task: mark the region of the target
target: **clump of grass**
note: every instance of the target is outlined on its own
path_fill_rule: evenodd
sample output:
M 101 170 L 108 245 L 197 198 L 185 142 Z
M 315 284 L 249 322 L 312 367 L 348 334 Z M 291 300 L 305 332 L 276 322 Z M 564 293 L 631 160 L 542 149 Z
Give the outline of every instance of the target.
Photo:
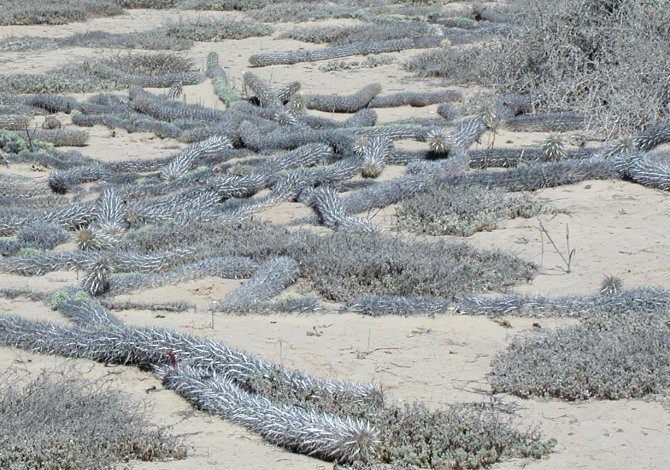
M 111 33 L 103 31 L 92 31 L 74 34 L 63 38 L 52 38 L 35 36 L 11 37 L 0 40 L 0 50 L 7 51 L 52 50 L 64 47 L 75 47 L 133 49 L 162 50 L 185 50 L 192 46 L 192 41 L 169 36 L 159 30 L 140 33 Z
M 386 235 L 337 232 L 327 237 L 307 235 L 290 250 L 301 264 L 301 273 L 320 294 L 328 300 L 339 302 L 352 300 L 363 295 L 413 295 L 452 298 L 460 292 L 478 292 L 504 288 L 520 281 L 533 279 L 536 270 L 535 266 L 510 255 L 497 251 L 480 251 L 462 243 L 411 241 Z
M 543 210 L 542 204 L 533 196 L 527 193 L 519 194 L 510 194 L 499 188 L 488 188 L 476 185 L 468 186 L 444 186 L 435 187 L 402 201 L 396 209 L 397 225 L 399 229 L 409 231 L 413 233 L 437 236 L 444 235 L 453 235 L 466 237 L 478 232 L 495 230 L 503 220 L 518 217 L 532 217 Z
M 269 3 L 268 0 L 181 0 L 180 7 L 184 9 L 195 10 L 228 11 L 242 11 L 253 10 L 265 7 Z M 143 2 L 168 1 L 170 0 L 126 0 L 124 1 Z
M 490 378 L 494 392 L 509 392 L 523 397 L 536 396 L 548 396 L 572 400 L 582 400 L 592 398 L 610 399 L 637 398 L 660 391 L 670 386 L 670 326 L 667 309 L 653 312 L 619 311 L 615 309 L 588 316 L 581 324 L 518 339 L 512 343 L 506 351 L 495 358 L 492 363 L 493 372 Z
M 155 427 L 148 419 L 148 413 L 144 406 L 122 392 L 109 388 L 105 383 L 84 380 L 68 369 L 64 371 L 47 371 L 21 386 L 13 380 L 2 380 L 6 385 L 0 393 L 0 467 L 5 468 L 104 468 L 133 459 L 149 461 L 184 458 L 187 450 L 178 439 L 167 434 L 165 429 Z M 5 379 L 10 378 L 11 374 L 7 371 Z
M 323 19 L 336 18 L 350 18 L 354 17 L 357 11 L 354 5 L 350 5 L 327 2 L 314 3 L 310 2 L 305 3 L 287 2 L 281 3 L 268 3 L 260 9 L 249 12 L 252 17 L 258 21 L 271 22 L 300 22 Z
M 219 20 L 203 18 L 198 19 L 181 21 L 168 24 L 161 29 L 161 32 L 170 37 L 205 42 L 216 41 L 220 41 L 228 39 L 242 39 L 252 37 L 267 36 L 273 33 L 274 29 L 271 25 L 246 20 L 242 21 Z
M 57 1 L 47 0 L 32 0 L 28 2 L 21 0 L 5 0 L 0 11 L 0 25 L 27 25 L 40 24 L 59 25 L 86 20 L 93 17 L 101 17 L 121 14 L 123 10 L 115 0 L 61 0 Z
M 200 83 L 202 75 L 193 71 L 193 65 L 190 60 L 178 55 L 169 53 L 128 53 L 105 58 L 88 60 L 78 64 L 73 64 L 42 74 L 27 74 L 5 75 L 0 78 L 0 89 L 21 93 L 50 93 L 89 92 L 125 88 L 134 85 L 142 87 L 165 87 Z

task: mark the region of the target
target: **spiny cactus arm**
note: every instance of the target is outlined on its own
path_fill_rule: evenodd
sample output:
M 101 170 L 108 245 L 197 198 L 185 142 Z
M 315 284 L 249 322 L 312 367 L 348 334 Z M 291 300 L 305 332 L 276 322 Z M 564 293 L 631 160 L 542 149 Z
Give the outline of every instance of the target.
M 105 231 L 122 231 L 127 228 L 127 224 L 124 219 L 126 204 L 124 199 L 114 187 L 110 187 L 103 190 L 97 199 L 94 206 L 94 224 L 97 229 Z
M 138 290 L 179 283 L 210 276 L 228 279 L 242 279 L 251 277 L 259 265 L 246 257 L 215 257 L 181 265 L 176 268 L 157 273 L 141 273 L 135 272 L 115 275 L 110 278 L 108 295 L 116 295 L 129 293 Z
M 377 403 L 382 395 L 378 386 L 356 384 L 349 382 L 323 380 L 300 372 L 267 362 L 260 358 L 210 340 L 191 336 L 172 330 L 127 327 L 110 324 L 95 328 L 72 327 L 52 322 L 34 321 L 16 316 L 0 315 L 0 345 L 11 346 L 43 354 L 50 354 L 76 358 L 84 358 L 107 363 L 133 365 L 151 365 L 158 366 L 168 364 L 167 350 L 172 349 L 181 360 L 193 366 L 211 369 L 240 385 L 254 391 L 252 378 L 262 382 L 262 386 L 271 392 L 274 381 L 280 381 L 284 387 L 302 394 L 309 393 L 317 408 L 319 399 L 332 400 L 334 395 L 343 400 L 369 401 Z
M 555 113 L 547 113 L 532 115 L 519 115 L 506 120 L 504 123 L 504 127 L 509 130 L 516 132 L 563 132 L 571 130 L 578 130 L 583 128 L 585 124 L 585 116 L 579 113 L 573 112 L 557 112 Z
M 458 101 L 462 99 L 462 95 L 458 92 L 451 90 L 428 92 L 401 92 L 389 95 L 375 97 L 368 103 L 368 107 L 373 108 L 382 108 L 403 106 L 422 107 L 428 106 L 434 104 L 452 101 Z
M 670 142 L 670 122 L 662 122 L 649 128 L 633 138 L 636 148 L 642 151 L 649 151 L 662 144 Z
M 220 121 L 230 117 L 230 111 L 217 110 L 197 105 L 189 104 L 174 100 L 168 100 L 148 92 L 138 87 L 130 87 L 129 91 L 130 101 L 130 106 L 135 110 L 153 117 L 162 121 L 175 121 L 181 119 L 203 120 L 209 122 Z
M 217 302 L 214 307 L 214 311 L 241 312 L 253 310 L 254 307 L 280 293 L 287 287 L 297 280 L 299 273 L 299 264 L 290 257 L 277 257 L 270 260 L 261 265 L 250 280 L 232 292 L 221 301 Z
M 670 191 L 670 167 L 666 164 L 656 161 L 649 157 L 644 155 L 640 155 L 633 159 L 630 165 L 627 169 L 627 174 L 630 179 L 635 182 L 651 188 Z
M 326 186 L 322 186 L 313 191 L 312 198 L 312 205 L 317 213 L 322 223 L 326 226 L 335 230 L 349 231 L 376 232 L 380 229 L 368 219 L 361 217 L 355 217 L 347 214 L 344 209 L 342 202 L 336 192 L 330 187 Z
M 303 62 L 309 62 L 335 59 L 355 55 L 363 55 L 402 51 L 406 49 L 436 47 L 443 39 L 439 37 L 422 37 L 418 38 L 395 39 L 383 41 L 355 43 L 341 46 L 335 46 L 323 49 L 309 50 L 299 50 L 280 52 L 259 53 L 251 56 L 248 60 L 252 66 L 261 67 L 272 65 L 288 65 Z
M 270 173 L 293 168 L 314 166 L 329 161 L 333 156 L 333 150 L 329 145 L 318 143 L 311 143 L 297 148 L 291 151 L 270 159 L 258 166 L 258 173 Z
M 387 137 L 382 135 L 370 138 L 363 150 L 363 163 L 362 176 L 368 178 L 376 178 L 382 173 L 386 160 L 393 148 L 392 141 Z
M 50 272 L 61 270 L 86 269 L 91 267 L 97 258 L 96 255 L 83 252 L 47 252 L 43 253 L 14 257 L 10 259 L 0 261 L 0 271 L 26 276 L 40 276 Z
M 199 161 L 216 155 L 227 149 L 232 149 L 232 143 L 226 136 L 216 135 L 194 144 L 182 151 L 169 162 L 161 172 L 160 175 L 163 180 L 174 180 L 186 174 L 197 166 Z
M 341 123 L 341 127 L 349 128 L 368 127 L 372 127 L 376 125 L 378 117 L 376 112 L 372 109 L 365 108 L 356 112 L 350 117 Z
M 109 259 L 102 257 L 96 261 L 88 272 L 83 276 L 81 283 L 81 289 L 85 292 L 93 296 L 101 295 L 109 290 L 109 277 L 112 270 Z
M 83 183 L 95 181 L 111 176 L 111 172 L 102 165 L 89 166 L 76 168 L 65 170 L 56 170 L 49 174 L 48 183 L 52 190 L 56 193 L 63 194 L 70 190 L 75 186 Z
M 189 366 L 176 367 L 165 367 L 158 369 L 157 373 L 167 388 L 174 390 L 200 409 L 213 413 L 242 425 L 259 434 L 272 444 L 304 454 L 339 463 L 352 463 L 356 461 L 366 461 L 373 453 L 378 440 L 376 431 L 365 421 L 339 417 L 323 413 L 318 413 L 293 406 L 273 403 L 266 398 L 246 392 L 229 380 L 215 372 Z
M 84 327 L 115 325 L 121 326 L 122 322 L 96 300 L 88 295 L 84 292 L 76 289 L 66 289 L 56 292 L 51 299 L 51 306 L 77 325 Z
M 375 83 L 367 86 L 352 95 L 304 95 L 306 109 L 312 109 L 327 112 L 331 112 L 354 113 L 368 106 L 372 99 L 381 92 L 381 86 Z
M 261 107 L 268 108 L 279 107 L 281 104 L 277 95 L 266 81 L 256 74 L 249 71 L 244 73 L 243 77 L 244 83 L 253 93 L 258 99 Z

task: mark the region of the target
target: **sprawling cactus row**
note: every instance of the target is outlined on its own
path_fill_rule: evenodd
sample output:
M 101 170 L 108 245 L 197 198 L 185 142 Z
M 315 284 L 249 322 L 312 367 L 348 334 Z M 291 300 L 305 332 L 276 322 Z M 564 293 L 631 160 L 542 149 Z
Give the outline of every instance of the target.
M 395 94 L 375 97 L 367 104 L 372 108 L 380 108 L 406 106 L 407 105 L 414 107 L 424 107 L 429 105 L 453 101 L 457 101 L 462 99 L 462 95 L 456 91 L 450 90 L 431 92 L 400 92 Z
M 474 315 L 502 315 L 540 317 L 587 317 L 596 313 L 607 312 L 625 313 L 630 312 L 655 312 L 667 310 L 670 306 L 670 291 L 663 289 L 647 287 L 628 290 L 611 291 L 605 290 L 592 295 L 578 295 L 554 297 L 538 296 L 510 295 L 496 298 L 471 295 L 459 295 L 455 306 L 459 313 Z
M 26 225 L 20 228 L 16 234 L 17 239 L 21 247 L 25 247 L 50 250 L 70 240 L 70 236 L 64 228 L 52 223 L 39 222 L 32 224 Z
M 344 209 L 349 213 L 360 213 L 394 204 L 424 190 L 436 182 L 435 177 L 441 184 L 454 185 L 478 185 L 486 187 L 497 187 L 512 191 L 529 191 L 575 183 L 591 179 L 617 179 L 619 175 L 611 161 L 594 157 L 582 159 L 526 166 L 522 168 L 514 168 L 499 172 L 476 172 L 445 174 L 433 174 L 428 178 L 418 175 L 411 175 L 383 182 L 356 192 L 343 199 Z
M 345 382 L 319 379 L 300 372 L 267 362 L 260 358 L 227 347 L 211 340 L 190 336 L 171 330 L 129 327 L 124 325 L 107 324 L 102 326 L 71 327 L 56 323 L 26 320 L 19 317 L 2 315 L 0 319 L 0 345 L 13 346 L 40 353 L 92 359 L 100 362 L 133 365 L 167 365 L 169 360 L 166 351 L 173 350 L 180 360 L 194 367 L 199 367 L 213 370 L 252 393 L 262 387 L 272 391 L 272 383 L 278 381 L 283 388 L 311 397 L 313 409 L 318 410 L 320 405 L 327 406 L 334 401 L 344 401 L 378 403 L 381 392 L 377 387 L 361 385 Z M 265 395 L 269 398 L 279 398 Z
M 333 146 L 336 150 L 345 151 L 352 148 L 355 141 L 350 132 L 344 132 L 344 129 L 325 129 L 303 130 L 293 130 L 289 131 L 281 129 L 274 130 L 271 132 L 263 134 L 258 126 L 248 123 L 244 123 L 240 128 L 241 138 L 247 148 L 254 150 L 267 150 L 278 149 L 291 150 L 306 144 L 319 142 Z
M 14 211 L 0 212 L 0 235 L 7 236 L 14 234 L 22 227 L 28 224 L 38 223 L 42 222 L 55 224 L 68 230 L 75 230 L 89 225 L 94 218 L 93 203 L 85 202 L 87 203 L 75 203 L 56 207 L 45 212 L 39 211 L 22 212 L 18 213 Z
M 274 65 L 287 65 L 305 62 L 336 59 L 354 55 L 363 55 L 396 52 L 408 49 L 425 48 L 437 46 L 443 38 L 437 37 L 423 37 L 414 39 L 410 38 L 371 42 L 356 43 L 340 46 L 335 46 L 324 49 L 312 50 L 299 50 L 280 52 L 259 53 L 251 56 L 248 60 L 252 66 L 259 67 Z
M 25 255 L 7 260 L 3 260 L 0 264 L 0 270 L 26 276 L 37 276 L 58 270 L 91 269 L 97 261 L 101 258 L 101 254 L 89 251 L 74 251 L 72 252 L 48 252 Z M 106 262 L 114 272 L 133 272 L 152 273 L 173 268 L 194 258 L 194 250 L 189 248 L 182 248 L 168 251 L 148 254 L 142 254 L 129 252 L 113 253 L 105 253 Z
M 139 201 L 128 206 L 125 216 L 126 222 L 132 227 L 138 227 L 142 225 L 161 223 L 169 221 L 210 217 L 214 215 L 218 204 L 221 199 L 219 195 L 214 191 L 200 187 L 197 187 L 186 191 L 163 197 Z
M 378 230 L 377 226 L 369 220 L 365 218 L 352 216 L 346 213 L 341 200 L 333 189 L 329 187 L 322 187 L 315 190 L 312 195 L 312 204 L 319 217 L 320 221 L 326 226 L 335 230 L 373 232 Z
M 391 315 L 413 315 L 426 314 L 430 315 L 439 314 L 447 312 L 452 305 L 450 300 L 430 297 L 408 296 L 365 296 L 347 303 L 343 306 L 343 310 L 350 311 L 372 316 Z
M 93 261 L 93 257 L 89 254 L 81 252 L 46 252 L 16 257 L 0 261 L 0 271 L 27 276 L 39 276 L 53 271 L 64 270 L 83 269 L 92 265 Z
M 508 148 L 497 148 L 477 150 L 473 149 L 468 152 L 469 164 L 471 168 L 483 169 L 492 168 L 503 168 L 514 167 L 525 164 L 534 164 L 544 162 L 548 151 L 554 152 L 552 156 L 557 156 L 562 160 L 570 160 L 588 158 L 594 154 L 593 149 L 581 148 L 566 148 L 564 142 L 561 143 L 562 151 L 555 153 L 560 148 L 554 146 L 557 144 L 551 143 L 551 148 L 536 148 L 530 147 L 518 149 Z M 543 146 L 549 147 L 548 139 Z
M 299 274 L 299 267 L 296 261 L 288 257 L 276 257 L 262 264 L 250 280 L 232 292 L 221 301 L 216 303 L 214 309 L 218 311 L 245 313 L 258 309 L 263 303 L 281 292 L 296 281 Z
M 372 84 L 351 95 L 304 95 L 306 109 L 317 110 L 327 112 L 331 112 L 354 113 L 359 110 L 368 106 L 371 101 L 381 92 L 381 86 L 378 84 Z
M 499 187 L 511 191 L 530 191 L 576 183 L 587 180 L 608 179 L 616 179 L 618 176 L 611 162 L 598 158 L 586 158 L 586 159 L 534 165 L 522 168 L 514 168 L 499 172 L 478 172 L 453 175 L 448 175 L 442 178 L 455 184 L 477 184 L 488 187 Z
M 73 124 L 86 127 L 90 127 L 94 125 L 102 125 L 111 128 L 119 128 L 127 130 L 129 132 L 151 132 L 160 137 L 179 138 L 183 131 L 178 127 L 170 123 L 157 120 L 144 115 L 130 116 L 103 114 L 77 114 L 72 117 Z
M 367 461 L 372 455 L 378 440 L 376 431 L 366 422 L 312 411 L 293 406 L 274 403 L 266 398 L 244 391 L 224 375 L 220 375 L 215 372 L 189 366 L 177 368 L 163 367 L 158 372 L 167 388 L 174 390 L 202 410 L 214 413 L 234 422 L 241 424 L 264 437 L 268 442 L 297 452 L 340 463 L 351 463 L 357 461 Z

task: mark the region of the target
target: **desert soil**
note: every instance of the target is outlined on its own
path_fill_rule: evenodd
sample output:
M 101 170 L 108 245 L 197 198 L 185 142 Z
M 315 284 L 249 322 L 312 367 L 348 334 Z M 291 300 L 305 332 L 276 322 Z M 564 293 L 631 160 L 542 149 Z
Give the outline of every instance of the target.
M 487 318 L 460 315 L 370 318 L 354 314 L 231 316 L 207 313 L 208 307 L 240 282 L 207 278 L 176 286 L 148 290 L 124 297 L 139 301 L 186 300 L 197 304 L 197 311 L 178 313 L 131 310 L 118 313 L 129 324 L 166 327 L 213 339 L 317 376 L 381 383 L 391 399 L 402 401 L 420 400 L 435 408 L 449 403 L 488 401 L 490 360 L 512 337 L 566 324 L 566 320 L 508 318 L 510 328 Z M 541 235 L 538 218 L 510 220 L 495 231 L 476 234 L 467 240 L 478 247 L 503 249 L 542 266 L 534 282 L 516 287 L 516 292 L 553 295 L 593 293 L 607 274 L 621 276 L 628 287 L 647 285 L 670 287 L 670 194 L 619 181 L 592 181 L 537 192 L 559 213 L 539 217 L 562 251 L 565 244 L 565 229 L 569 226 L 570 244 L 576 252 L 569 274 L 561 258 Z M 668 468 L 670 464 L 670 409 L 659 396 L 643 400 L 568 402 L 551 399 L 522 399 L 501 394 L 495 398 L 517 407 L 522 426 L 541 426 L 546 436 L 558 439 L 557 451 L 543 460 L 512 460 L 493 466 L 497 469 L 525 468 L 538 469 Z M 149 374 L 130 367 L 110 367 L 84 360 L 71 362 L 88 377 L 103 377 L 151 404 L 154 423 L 170 425 L 193 449 L 184 461 L 130 464 L 133 469 L 276 468 L 315 469 L 333 468 L 331 464 L 269 446 L 243 428 L 195 410 Z M 254 71 L 274 84 L 295 80 L 302 82 L 304 92 L 346 94 L 376 81 L 382 85 L 384 93 L 433 90 L 442 86 L 437 80 L 415 78 L 400 68 L 401 62 L 419 51 L 386 54 L 394 60 L 388 65 L 351 71 L 321 72 L 317 63 L 259 68 Z M 132 10 L 125 15 L 60 26 L 0 27 L 0 37 L 29 35 L 62 36 L 88 31 L 129 32 L 147 30 L 184 17 L 240 17 L 234 13 Z M 82 152 L 105 161 L 169 155 L 185 144 L 144 133 L 129 133 L 93 126 L 88 146 Z M 234 84 L 240 85 L 251 53 L 314 47 L 294 40 L 276 40 L 271 37 L 197 44 L 185 53 L 202 69 L 209 51 L 217 51 Z M 41 72 L 74 60 L 117 51 L 77 48 L 26 53 L 3 53 L 1 73 Z M 76 272 L 56 272 L 34 279 L 0 273 L 0 284 L 49 292 L 76 283 Z M 0 363 L 4 367 L 16 365 L 36 373 L 44 368 L 62 367 L 66 359 L 27 353 L 13 348 L 0 348 Z M 38 302 L 0 300 L 0 312 L 63 322 L 59 315 Z M 208 80 L 200 85 L 184 87 L 185 101 L 223 109 Z M 301 204 L 287 203 L 259 215 L 280 224 L 311 213 Z M 435 106 L 423 108 L 406 107 L 377 110 L 382 122 L 405 118 L 435 116 Z M 497 144 L 517 146 L 534 145 L 545 135 L 502 132 L 496 136 Z M 0 173 L 20 173 L 42 181 L 49 173 L 14 164 Z M 374 220 L 383 226 L 392 225 L 393 207 L 376 213 Z M 385 169 L 384 179 L 401 173 L 401 167 Z M 275 36 L 293 25 L 279 24 Z M 70 116 L 61 115 L 67 129 Z

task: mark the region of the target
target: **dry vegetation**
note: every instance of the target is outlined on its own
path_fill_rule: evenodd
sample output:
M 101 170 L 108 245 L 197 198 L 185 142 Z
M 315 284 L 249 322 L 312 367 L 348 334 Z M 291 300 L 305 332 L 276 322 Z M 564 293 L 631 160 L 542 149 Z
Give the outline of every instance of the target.
M 402 468 L 477 468 L 515 457 L 548 459 L 556 444 L 537 429 L 523 430 L 513 411 L 491 404 L 456 403 L 440 409 L 389 402 L 379 386 L 323 379 L 183 331 L 128 325 L 115 312 L 141 309 L 177 313 L 194 307 L 189 301 L 146 303 L 142 299 L 118 300 L 117 295 L 207 278 L 244 281 L 210 306 L 211 315 L 302 314 L 307 318 L 325 311 L 385 315 L 451 314 L 572 317 L 576 325 L 514 339 L 491 363 L 490 394 L 508 392 L 522 397 L 549 396 L 567 400 L 639 398 L 670 387 L 670 292 L 661 288 L 623 289 L 620 280 L 611 278 L 592 296 L 528 296 L 509 293 L 516 286 L 533 279 L 540 268 L 517 254 L 477 248 L 458 238 L 495 230 L 509 219 L 534 216 L 552 209 L 534 191 L 592 180 L 621 179 L 659 190 L 670 190 L 669 154 L 656 148 L 670 141 L 667 4 L 618 0 L 534 2 L 448 8 L 441 2 L 295 2 L 216 0 L 70 0 L 59 3 L 0 1 L 0 25 L 60 24 L 119 14 L 131 8 L 236 11 L 236 20 L 185 16 L 144 33 L 87 32 L 57 37 L 19 36 L 0 40 L 0 51 L 56 50 L 73 47 L 134 49 L 77 62 L 38 74 L 8 73 L 0 75 L 0 161 L 8 170 L 0 180 L 0 273 L 30 277 L 71 270 L 82 274 L 75 285 L 50 293 L 1 287 L 1 297 L 44 302 L 68 321 L 27 320 L 20 310 L 0 314 L 0 346 L 151 370 L 170 389 L 198 408 L 241 425 L 285 449 L 359 469 L 385 463 Z M 151 426 L 120 394 L 70 376 L 46 374 L 22 388 L 6 387 L 0 402 L 0 466 L 39 467 L 47 461 L 59 468 L 98 468 L 131 459 L 182 458 L 183 444 Z M 304 93 L 300 82 L 277 83 L 263 67 L 319 62 L 324 74 L 400 64 L 420 77 L 447 78 L 443 85 L 479 84 L 487 89 L 474 97 L 465 87 L 389 93 L 382 84 L 370 83 L 347 94 Z M 259 51 L 249 57 L 249 68 L 237 84 L 212 52 L 203 72 L 187 53 L 194 44 L 271 36 L 319 44 L 303 48 Z M 98 127 L 144 133 L 177 144 L 169 156 L 106 160 L 61 147 L 85 147 Z M 543 132 L 543 141 L 525 150 L 494 145 L 497 132 Z M 435 117 L 379 121 L 378 109 L 437 105 Z M 206 81 L 221 102 L 216 108 L 183 100 L 184 87 Z M 261 216 L 298 206 L 313 213 L 292 221 L 260 221 Z M 52 113 L 68 119 L 63 127 L 37 129 L 35 122 Z M 347 26 L 297 23 L 334 18 L 356 20 Z M 570 145 L 566 131 L 582 132 L 590 145 Z M 384 209 L 394 214 L 391 230 L 374 216 Z M 406 62 L 379 54 L 414 51 Z M 21 174 L 28 168 L 48 171 L 40 180 Z M 634 136 L 601 140 L 625 131 Z M 489 148 L 472 148 L 489 137 Z
M 0 391 L 0 427 L 2 431 L 0 439 L 0 463 L 3 468 L 13 469 L 32 468 L 102 468 L 133 459 L 148 461 L 185 458 L 187 448 L 177 439 L 167 434 L 166 430 L 153 426 L 149 418 L 150 412 L 142 403 L 136 403 L 133 398 L 101 381 L 87 381 L 80 377 L 80 372 L 66 368 L 47 371 L 28 381 L 16 370 L 3 372 L 3 387 Z

